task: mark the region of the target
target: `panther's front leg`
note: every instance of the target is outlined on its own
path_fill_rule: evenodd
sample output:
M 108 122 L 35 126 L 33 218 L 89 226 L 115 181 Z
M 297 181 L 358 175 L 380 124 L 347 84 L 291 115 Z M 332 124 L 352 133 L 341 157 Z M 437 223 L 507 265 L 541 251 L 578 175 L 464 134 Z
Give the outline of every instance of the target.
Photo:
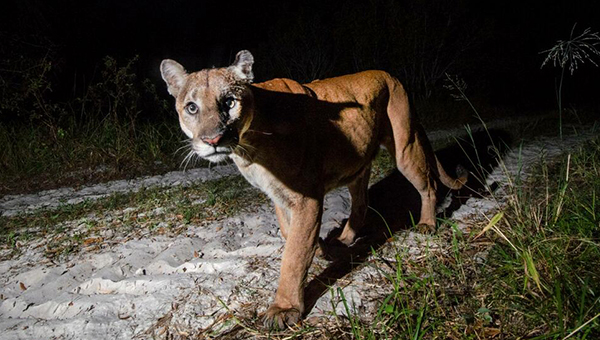
M 305 311 L 304 300 L 304 286 L 308 271 L 313 259 L 317 245 L 323 207 L 322 206 L 323 199 L 307 198 L 305 197 L 296 201 L 290 209 L 290 222 L 287 232 L 287 238 L 282 260 L 279 283 L 274 303 L 268 309 L 265 316 L 265 326 L 270 327 L 276 327 L 281 329 L 286 325 L 292 325 L 298 322 Z

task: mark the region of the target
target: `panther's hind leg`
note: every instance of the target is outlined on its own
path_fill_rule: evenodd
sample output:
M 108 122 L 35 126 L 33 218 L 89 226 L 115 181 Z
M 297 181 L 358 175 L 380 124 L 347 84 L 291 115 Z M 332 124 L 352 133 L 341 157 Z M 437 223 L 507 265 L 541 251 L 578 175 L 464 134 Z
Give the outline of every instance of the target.
M 388 83 L 390 90 L 390 97 L 387 107 L 387 114 L 391 128 L 392 135 L 381 141 L 394 157 L 398 169 L 417 190 L 421 198 L 421 212 L 419 222 L 419 227 L 429 229 L 435 226 L 436 189 L 437 183 L 435 179 L 437 170 L 435 156 L 423 129 L 414 119 L 410 111 L 408 98 L 401 84 L 396 80 L 390 79 Z
M 418 227 L 425 230 L 429 230 L 435 227 L 436 195 L 437 184 L 434 171 L 431 166 L 431 161 L 426 153 L 425 148 L 420 144 L 419 137 L 415 136 L 414 140 L 401 148 L 402 152 L 397 152 L 397 143 L 385 143 L 386 148 L 395 159 L 397 168 L 405 177 L 417 190 L 421 199 L 421 209 Z

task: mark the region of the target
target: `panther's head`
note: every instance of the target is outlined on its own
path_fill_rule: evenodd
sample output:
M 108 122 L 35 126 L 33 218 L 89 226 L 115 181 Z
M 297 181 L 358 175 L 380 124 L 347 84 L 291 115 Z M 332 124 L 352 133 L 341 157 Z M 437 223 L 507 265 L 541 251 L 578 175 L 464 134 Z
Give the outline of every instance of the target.
M 225 160 L 233 151 L 239 142 L 240 136 L 247 127 L 252 118 L 252 112 L 253 98 L 249 86 L 253 79 L 252 66 L 254 61 L 253 57 L 249 51 L 244 50 L 237 53 L 235 60 L 230 67 L 207 69 L 188 74 L 180 64 L 170 59 L 162 61 L 160 68 L 162 77 L 167 84 L 169 93 L 175 97 L 180 126 L 184 132 L 191 140 L 194 152 L 201 157 L 212 162 L 219 162 Z

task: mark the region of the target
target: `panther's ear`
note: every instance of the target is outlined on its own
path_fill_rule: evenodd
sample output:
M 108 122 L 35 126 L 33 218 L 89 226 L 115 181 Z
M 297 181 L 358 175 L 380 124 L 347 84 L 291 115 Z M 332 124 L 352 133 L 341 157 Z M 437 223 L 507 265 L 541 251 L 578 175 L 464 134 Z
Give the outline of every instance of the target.
M 246 50 L 242 50 L 237 53 L 235 60 L 229 68 L 241 79 L 249 81 L 247 82 L 252 82 L 254 77 L 252 70 L 252 66 L 254 62 L 254 58 L 250 52 Z
M 172 96 L 177 97 L 181 89 L 184 84 L 187 77 L 187 74 L 185 70 L 182 65 L 173 60 L 166 59 L 161 62 L 160 68 L 161 74 L 163 79 L 166 83 L 168 87 L 168 91 Z

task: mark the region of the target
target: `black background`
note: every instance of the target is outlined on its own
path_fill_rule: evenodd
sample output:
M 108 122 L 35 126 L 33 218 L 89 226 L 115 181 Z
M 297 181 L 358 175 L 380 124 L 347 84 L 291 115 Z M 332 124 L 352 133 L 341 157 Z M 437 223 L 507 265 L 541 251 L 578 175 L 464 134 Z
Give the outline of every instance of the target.
M 93 78 L 103 57 L 109 55 L 121 60 L 139 55 L 138 73 L 162 86 L 158 69 L 161 59 L 171 58 L 180 62 L 189 70 L 228 65 L 239 49 L 249 49 L 255 56 L 255 73 L 257 82 L 273 77 L 295 76 L 285 72 L 285 59 L 292 63 L 294 55 L 280 53 L 297 43 L 294 39 L 286 39 L 301 22 L 316 23 L 319 43 L 332 47 L 328 55 L 335 60 L 334 65 L 322 76 L 333 76 L 357 71 L 360 67 L 352 67 L 351 48 L 339 42 L 340 35 L 349 41 L 361 39 L 360 32 L 372 29 L 371 25 L 354 19 L 361 14 L 361 8 L 380 8 L 373 21 L 386 21 L 385 8 L 393 8 L 404 15 L 413 11 L 420 1 L 306 1 L 282 2 L 249 1 L 131 0 L 88 0 L 5 0 L 1 6 L 0 29 L 2 39 L 25 39 L 42 36 L 51 41 L 57 51 L 59 84 L 54 89 L 57 96 L 71 95 L 73 85 Z M 559 71 L 551 65 L 540 69 L 544 56 L 540 52 L 549 48 L 560 39 L 567 39 L 574 24 L 578 33 L 590 26 L 594 32 L 600 29 L 599 1 L 427 1 L 413 17 L 429 20 L 431 27 L 457 22 L 463 31 L 468 31 L 473 42 L 458 54 L 448 72 L 459 75 L 468 82 L 471 95 L 484 97 L 491 105 L 507 104 L 538 109 L 555 107 L 554 83 Z M 568 75 L 565 84 L 565 102 L 596 106 L 600 80 L 598 68 L 586 62 L 572 76 Z M 382 55 L 403 55 L 399 49 L 410 45 L 394 44 L 393 41 L 405 41 L 405 36 L 390 37 L 386 46 L 379 46 Z M 384 69 L 404 80 L 389 61 L 372 64 L 368 67 Z M 410 24 L 403 34 L 419 41 L 419 31 L 411 35 Z M 448 6 L 459 9 L 460 16 L 447 16 Z M 414 53 L 403 63 L 408 64 L 422 58 Z M 452 41 L 459 43 L 463 33 L 456 35 Z M 347 27 L 355 27 L 346 36 L 343 30 Z M 438 2 L 445 9 L 438 12 Z M 311 80 L 296 76 L 301 81 Z M 278 54 L 284 57 L 276 60 Z

